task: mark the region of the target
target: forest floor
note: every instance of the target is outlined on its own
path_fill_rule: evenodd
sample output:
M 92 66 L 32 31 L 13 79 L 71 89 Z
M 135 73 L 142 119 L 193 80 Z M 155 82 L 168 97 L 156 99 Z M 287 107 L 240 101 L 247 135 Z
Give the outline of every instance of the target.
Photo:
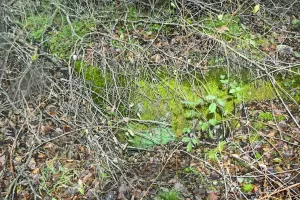
M 167 144 L 154 146 L 150 148 L 134 147 L 118 140 L 118 132 L 123 129 L 115 117 L 95 114 L 91 100 L 84 96 L 83 81 L 77 77 L 70 85 L 70 74 L 52 73 L 48 78 L 54 89 L 42 91 L 25 98 L 22 92 L 18 93 L 23 104 L 9 100 L 17 98 L 11 94 L 12 82 L 17 72 L 12 71 L 3 78 L 0 97 L 8 105 L 15 105 L 1 111 L 0 120 L 0 199 L 20 199 L 24 200 L 35 199 L 103 199 L 107 200 L 120 199 L 178 199 L 195 200 L 206 199 L 210 200 L 225 199 L 298 199 L 300 194 L 300 126 L 300 117 L 299 102 L 280 98 L 248 101 L 241 104 L 243 112 L 234 120 L 238 125 L 232 128 L 227 137 L 220 140 L 205 138 L 197 142 L 195 148 L 188 150 L 185 141 L 172 141 Z M 136 38 L 144 51 L 149 51 L 149 63 L 160 65 L 170 59 L 191 50 L 185 48 L 186 44 L 200 45 L 197 38 L 183 32 L 178 34 L 176 26 L 172 31 L 172 37 L 166 37 L 160 27 L 154 27 L 155 31 L 159 30 L 156 35 L 151 32 L 136 31 L 121 32 L 116 28 L 114 37 L 127 42 L 132 38 Z M 299 23 L 297 28 L 289 24 L 274 23 L 273 28 L 272 43 L 259 45 L 258 49 L 271 57 L 277 57 L 278 61 L 299 67 L 300 38 L 296 31 L 300 29 Z M 297 95 L 300 91 L 299 75 L 296 71 L 294 78 L 288 79 L 286 88 L 289 94 Z M 123 58 L 119 48 L 105 46 L 105 51 L 111 55 L 111 59 L 131 61 L 132 54 L 127 54 Z M 264 23 L 245 18 L 245 24 L 254 35 L 263 31 Z M 87 51 L 86 62 L 92 63 L 93 54 Z M 221 34 L 228 31 L 228 27 L 222 26 L 216 30 Z M 122 123 L 127 123 L 130 119 L 123 116 Z M 177 64 L 182 66 L 184 58 L 180 58 Z M 69 89 L 59 89 L 64 87 Z

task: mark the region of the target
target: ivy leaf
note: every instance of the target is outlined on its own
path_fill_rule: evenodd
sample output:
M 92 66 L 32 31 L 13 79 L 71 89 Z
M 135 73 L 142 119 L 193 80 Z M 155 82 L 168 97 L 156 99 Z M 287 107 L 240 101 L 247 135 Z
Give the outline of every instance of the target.
M 245 184 L 242 189 L 243 192 L 249 192 L 253 190 L 254 186 L 255 185 L 248 183 L 250 184 Z
M 183 128 L 182 132 L 185 133 L 190 133 L 191 132 L 191 128 Z
M 188 119 L 192 119 L 198 116 L 199 114 L 199 113 L 193 110 L 188 110 L 190 111 L 185 112 L 185 118 Z
M 193 146 L 192 143 L 193 142 L 189 142 L 187 146 L 187 151 L 190 152 L 191 152 Z
M 207 130 L 209 126 L 208 123 L 203 123 L 201 126 L 202 131 L 206 131 Z
M 176 8 L 176 6 L 172 1 L 171 4 L 170 4 L 172 8 Z
M 227 79 L 225 80 L 220 80 L 220 82 L 224 84 L 228 84 L 229 82 L 229 80 Z
M 221 14 L 217 16 L 218 20 L 222 20 L 223 18 L 223 14 Z
M 200 98 L 196 100 L 195 105 L 195 106 L 199 106 L 199 105 L 203 104 L 204 100 L 203 102 L 203 99 Z
M 229 93 L 232 94 L 236 92 L 236 89 L 230 89 Z
M 241 91 L 243 89 L 241 87 L 237 87 L 235 88 L 237 92 Z
M 184 143 L 190 142 L 190 138 L 188 137 L 184 137 L 183 139 L 182 137 L 182 142 L 186 142 Z
M 197 138 L 193 138 L 192 141 L 193 144 L 196 145 L 200 142 L 199 141 Z
M 279 158 L 275 158 L 272 160 L 276 163 L 280 163 L 279 164 L 283 161 Z
M 217 120 L 215 119 L 211 119 L 210 118 L 209 123 L 213 126 L 217 125 Z
M 185 106 L 189 107 L 193 107 L 195 103 L 192 101 L 182 101 L 182 104 Z
M 214 137 L 213 133 L 209 128 L 209 137 L 213 139 Z
M 216 99 L 216 96 L 212 95 L 207 95 L 206 98 L 208 100 L 212 100 Z
M 222 80 L 225 79 L 225 75 L 220 75 L 220 77 Z
M 260 9 L 260 4 L 256 4 L 254 7 L 252 12 L 254 13 L 252 14 L 256 14 Z
M 300 24 L 300 20 L 296 19 L 293 19 L 292 21 L 292 25 L 295 25 L 293 26 Z
M 218 104 L 223 107 L 225 106 L 225 101 L 221 100 L 223 99 L 218 98 L 217 101 Z
M 214 113 L 215 112 L 217 107 L 216 103 L 211 103 L 209 107 L 209 109 L 210 113 Z

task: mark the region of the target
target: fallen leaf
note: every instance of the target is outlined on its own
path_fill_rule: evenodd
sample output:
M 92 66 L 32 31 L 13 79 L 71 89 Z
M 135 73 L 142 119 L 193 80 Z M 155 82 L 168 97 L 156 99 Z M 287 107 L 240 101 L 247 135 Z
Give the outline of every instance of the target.
M 53 149 L 54 145 L 53 143 L 49 142 L 44 145 L 44 149 L 50 149 L 48 150 Z
M 178 182 L 178 180 L 176 179 L 170 179 L 168 182 L 168 184 L 174 184 Z
M 48 133 L 52 132 L 53 128 L 51 125 L 52 124 L 45 122 L 47 123 L 44 123 L 41 127 L 41 133 L 44 135 Z
M 31 158 L 31 159 L 28 164 L 28 167 L 32 170 L 34 170 L 36 167 L 36 163 L 34 159 L 35 158 Z
M 126 184 L 122 184 L 119 188 L 118 193 L 119 193 L 117 199 L 126 200 L 127 199 L 125 195 L 125 193 L 126 193 L 132 189 L 130 187 L 125 185 Z
M 0 166 L 4 166 L 5 164 L 5 158 L 6 160 L 5 155 L 2 155 L 0 158 Z
M 32 174 L 40 174 L 40 169 L 39 168 L 35 168 L 32 172 Z
M 63 129 L 65 132 L 69 132 L 73 129 L 68 125 L 64 125 L 63 128 Z
M 124 117 L 123 120 L 124 122 L 128 123 L 130 120 L 130 118 L 128 117 Z
M 46 154 L 39 152 L 38 154 L 38 158 L 42 159 L 47 157 Z
M 285 38 L 286 40 L 286 35 L 287 34 L 283 33 L 279 36 L 278 35 L 278 40 L 280 43 L 284 42 Z
M 252 14 L 256 14 L 260 9 L 260 4 L 256 4 L 258 5 L 255 5 L 252 12 L 254 13 Z
M 270 137 L 274 137 L 277 131 L 275 130 L 273 130 L 269 132 L 268 135 Z
M 223 33 L 226 31 L 229 31 L 229 28 L 226 26 L 224 25 L 219 28 L 217 28 L 217 32 L 222 34 Z
M 157 62 L 155 63 L 160 63 L 161 61 L 161 56 L 158 54 L 154 54 L 156 55 L 151 56 L 150 60 L 151 58 L 151 61 Z
M 94 174 L 93 173 L 89 173 L 85 176 L 84 177 L 82 180 L 82 184 L 83 183 L 86 185 L 90 185 L 94 179 Z
M 218 200 L 219 199 L 219 195 L 218 197 L 214 192 L 213 192 L 209 193 L 209 194 L 207 198 L 207 200 Z
M 19 163 L 22 162 L 22 157 L 20 156 L 16 156 L 14 160 Z

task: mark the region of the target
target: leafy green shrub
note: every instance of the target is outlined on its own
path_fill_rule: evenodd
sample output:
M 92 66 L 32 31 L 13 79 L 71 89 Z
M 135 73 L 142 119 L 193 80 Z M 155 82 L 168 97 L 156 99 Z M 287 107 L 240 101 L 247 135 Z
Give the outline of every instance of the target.
M 167 143 L 172 141 L 176 141 L 176 139 L 175 135 L 171 130 L 166 127 L 156 127 L 152 128 L 149 130 L 136 130 L 136 126 L 135 128 L 133 124 L 130 124 L 128 128 L 128 133 L 129 141 L 133 146 L 143 148 L 148 148 L 155 145 L 162 145 L 167 144 Z
M 158 199 L 161 200 L 182 200 L 183 198 L 181 196 L 179 191 L 175 190 L 170 190 L 166 191 L 163 191 L 158 194 Z
M 226 143 L 225 141 L 220 141 L 222 142 L 219 142 L 217 147 L 213 149 L 207 149 L 205 150 L 205 154 L 209 160 L 215 161 L 218 160 L 218 157 L 221 152 L 224 151 L 224 150 Z

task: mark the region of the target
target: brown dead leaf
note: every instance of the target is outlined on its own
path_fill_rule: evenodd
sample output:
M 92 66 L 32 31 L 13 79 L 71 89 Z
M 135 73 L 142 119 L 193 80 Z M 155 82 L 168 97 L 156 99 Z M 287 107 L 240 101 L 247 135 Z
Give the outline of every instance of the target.
M 23 162 L 22 161 L 22 157 L 20 156 L 16 156 L 14 160 L 19 163 Z
M 79 148 L 79 149 L 81 152 L 85 152 L 85 148 L 82 144 Z
M 41 133 L 44 135 L 49 133 L 52 132 L 53 128 L 51 124 L 47 122 L 45 123 L 41 126 Z
M 217 32 L 221 34 L 227 31 L 229 31 L 229 28 L 226 26 L 224 25 L 219 28 L 217 28 Z
M 219 196 L 218 196 L 213 192 L 209 193 L 209 194 L 207 198 L 209 200 L 216 200 L 220 199 Z
M 47 157 L 47 155 L 41 152 L 38 153 L 38 158 L 42 159 Z
M 135 196 L 135 199 L 140 199 L 142 195 L 142 194 L 141 190 L 137 189 L 139 190 L 135 190 L 133 193 L 134 198 Z
M 89 185 L 93 182 L 94 178 L 94 174 L 92 173 L 88 173 L 87 175 L 83 177 L 82 182 L 83 184 L 88 185 Z
M 151 59 L 150 57 L 151 61 L 158 63 L 162 62 L 161 61 L 161 57 L 160 54 L 156 54 L 152 56 L 151 55 Z
M 0 158 L 0 166 L 4 166 L 5 165 L 5 161 L 6 159 L 5 155 L 2 155 Z
M 35 168 L 32 172 L 32 174 L 40 174 L 40 169 L 39 168 Z
M 53 105 L 49 105 L 46 107 L 46 111 L 52 116 L 54 116 L 56 113 L 56 107 Z
M 168 184 L 174 184 L 178 182 L 178 180 L 176 179 L 170 179 L 168 182 Z
M 286 38 L 287 34 L 285 33 L 281 33 L 278 37 L 278 42 L 280 42 L 280 43 L 284 42 L 284 41 Z
M 274 137 L 277 131 L 275 130 L 271 130 L 268 134 L 269 137 Z
M 33 157 L 32 159 L 31 157 L 31 159 L 28 164 L 28 167 L 32 170 L 34 170 L 36 167 L 36 162 Z
M 69 132 L 73 129 L 68 125 L 64 125 L 63 128 L 63 129 L 65 132 Z
M 123 200 L 127 199 L 125 195 L 125 194 L 131 190 L 132 189 L 128 186 L 124 184 L 122 184 L 119 188 L 118 192 L 118 196 L 117 199 L 119 199 Z
M 32 197 L 29 193 L 25 192 L 23 193 L 22 194 L 22 200 L 28 200 L 32 199 Z
M 54 146 L 54 144 L 50 142 L 49 142 L 44 145 L 44 149 L 47 149 L 52 150 Z

